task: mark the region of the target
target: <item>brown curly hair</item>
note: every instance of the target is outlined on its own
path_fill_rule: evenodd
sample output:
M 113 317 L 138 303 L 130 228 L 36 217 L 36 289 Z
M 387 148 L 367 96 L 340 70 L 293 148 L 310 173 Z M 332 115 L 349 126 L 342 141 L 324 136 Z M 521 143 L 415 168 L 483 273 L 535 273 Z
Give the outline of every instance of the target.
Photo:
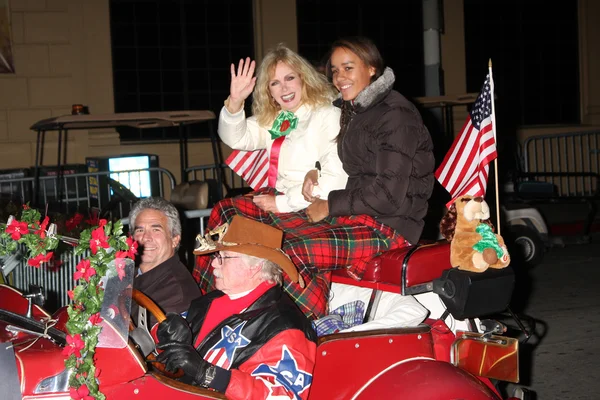
M 454 202 L 447 211 L 440 223 L 440 231 L 443 237 L 450 243 L 453 239 L 457 222 L 458 215 L 455 202 Z M 474 200 L 480 202 L 484 201 L 482 197 L 463 197 L 458 201 L 467 202 Z M 485 220 L 481 220 L 481 222 L 486 224 L 491 227 L 493 232 L 495 232 L 495 228 L 493 224 L 489 218 Z

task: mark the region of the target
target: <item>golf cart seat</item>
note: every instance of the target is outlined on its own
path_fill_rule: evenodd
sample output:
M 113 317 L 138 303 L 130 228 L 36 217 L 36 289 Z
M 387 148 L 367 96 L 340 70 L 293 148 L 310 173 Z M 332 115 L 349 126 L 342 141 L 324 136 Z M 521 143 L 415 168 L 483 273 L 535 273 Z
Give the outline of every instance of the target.
M 189 182 L 186 182 L 176 185 L 171 193 L 170 200 L 173 204 L 188 210 L 206 209 L 208 207 L 209 199 L 209 184 L 204 181 L 193 181 Z

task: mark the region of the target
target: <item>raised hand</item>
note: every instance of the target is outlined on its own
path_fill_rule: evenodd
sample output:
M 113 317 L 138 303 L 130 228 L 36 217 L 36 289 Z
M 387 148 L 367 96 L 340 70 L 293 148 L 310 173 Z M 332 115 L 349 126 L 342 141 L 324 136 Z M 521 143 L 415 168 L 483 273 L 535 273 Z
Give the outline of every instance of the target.
M 230 67 L 231 73 L 231 78 L 229 102 L 227 107 L 229 111 L 236 112 L 241 109 L 244 101 L 252 92 L 255 86 L 256 81 L 256 77 L 253 77 L 256 65 L 256 62 L 248 57 L 245 59 L 240 59 L 237 69 L 237 73 L 233 62 Z

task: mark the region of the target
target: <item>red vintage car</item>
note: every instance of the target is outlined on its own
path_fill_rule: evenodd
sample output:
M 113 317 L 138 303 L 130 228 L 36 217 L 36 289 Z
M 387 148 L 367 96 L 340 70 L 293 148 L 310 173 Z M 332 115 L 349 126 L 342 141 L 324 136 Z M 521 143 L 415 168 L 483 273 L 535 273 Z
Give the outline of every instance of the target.
M 371 331 L 332 334 L 320 338 L 309 399 L 442 399 L 497 400 L 503 398 L 493 383 L 502 380 L 518 381 L 518 341 L 501 335 L 503 326 L 490 320 L 481 321 L 476 317 L 498 311 L 511 296 L 512 284 L 509 268 L 475 276 L 461 274 L 456 276 L 449 264 L 449 247 L 447 243 L 437 242 L 389 252 L 373 259 L 363 281 L 356 282 L 340 270 L 333 275 L 333 281 L 376 289 L 374 293 L 385 291 L 414 296 L 427 306 L 426 295 L 435 300 L 431 304 L 444 305 L 440 316 L 433 310 L 426 322 L 414 328 L 394 328 Z M 5 285 L 0 286 L 0 363 L 5 379 L 0 382 L 0 389 L 7 398 L 17 393 L 24 399 L 69 399 L 69 371 L 65 369 L 62 351 L 66 343 L 66 311 L 62 308 L 52 316 L 31 301 L 31 297 Z M 124 335 L 117 323 L 105 325 L 101 335 L 116 338 L 116 346 L 99 346 L 96 350 L 96 365 L 101 372 L 98 377 L 101 391 L 109 399 L 223 399 L 223 394 L 184 384 L 152 362 L 153 356 L 144 357 L 146 344 L 136 343 L 127 333 L 133 326 L 126 327 Z M 165 317 L 158 307 L 142 294 L 133 290 L 133 299 L 160 320 Z M 508 399 L 524 399 L 528 394 L 519 389 L 519 394 Z

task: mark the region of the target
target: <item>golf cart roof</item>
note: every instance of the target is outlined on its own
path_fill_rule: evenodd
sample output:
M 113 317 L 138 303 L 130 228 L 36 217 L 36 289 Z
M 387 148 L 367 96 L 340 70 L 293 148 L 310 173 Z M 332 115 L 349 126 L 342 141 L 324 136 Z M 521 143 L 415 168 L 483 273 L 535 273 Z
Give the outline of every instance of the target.
M 182 111 L 142 112 L 134 113 L 94 114 L 65 115 L 41 120 L 32 125 L 30 129 L 37 131 L 46 131 L 68 129 L 83 129 L 106 128 L 122 126 L 126 126 L 143 129 L 146 128 L 167 127 L 192 124 L 215 119 L 215 114 L 209 110 L 188 110 Z
M 427 108 L 438 107 L 450 106 L 457 105 L 467 105 L 475 102 L 476 98 L 477 100 L 478 93 L 467 93 L 465 94 L 455 95 L 435 96 L 419 97 L 415 98 L 416 102 Z

